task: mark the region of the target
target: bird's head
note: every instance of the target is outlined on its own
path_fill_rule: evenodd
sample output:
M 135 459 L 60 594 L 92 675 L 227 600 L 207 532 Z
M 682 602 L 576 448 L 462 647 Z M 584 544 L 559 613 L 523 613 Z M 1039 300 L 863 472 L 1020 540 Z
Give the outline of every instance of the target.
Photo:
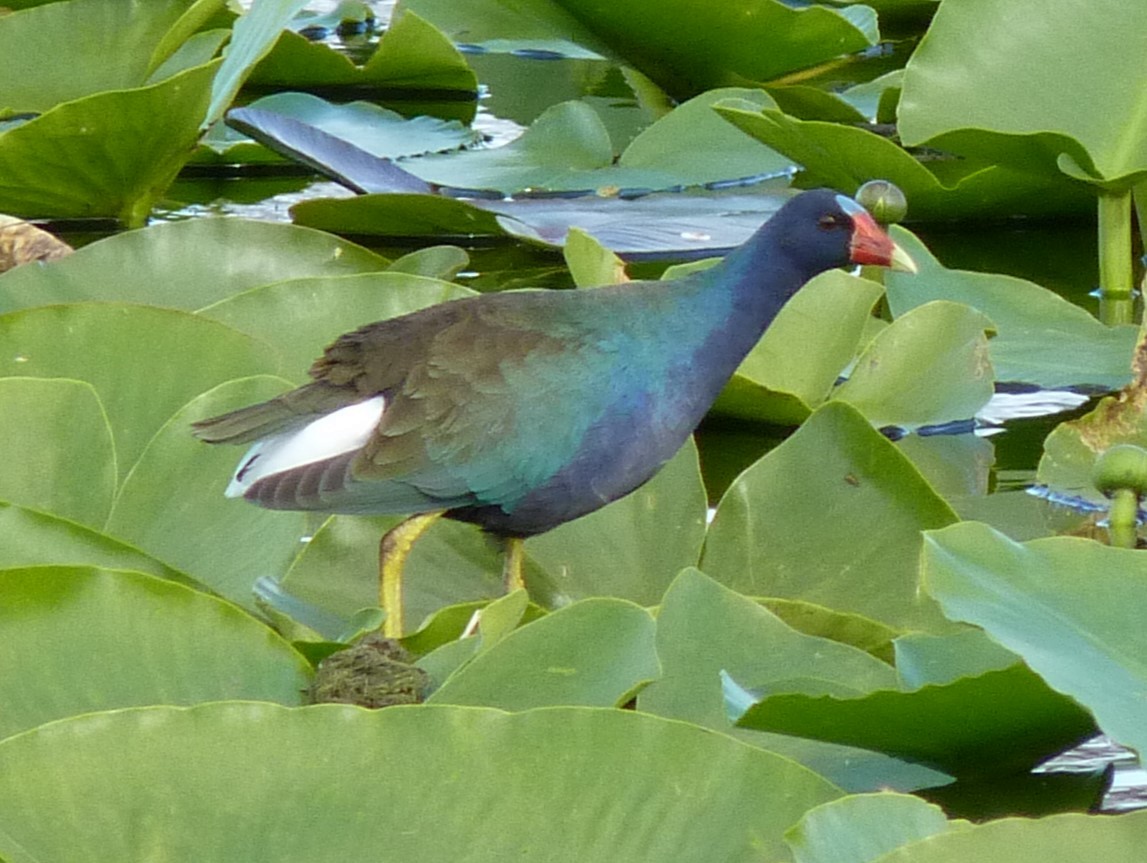
M 895 243 L 877 223 L 864 207 L 851 198 L 825 188 L 802 193 L 789 200 L 765 226 L 783 234 L 777 240 L 797 266 L 811 275 L 831 268 L 853 264 L 876 265 L 916 273 L 916 265 L 903 249 Z

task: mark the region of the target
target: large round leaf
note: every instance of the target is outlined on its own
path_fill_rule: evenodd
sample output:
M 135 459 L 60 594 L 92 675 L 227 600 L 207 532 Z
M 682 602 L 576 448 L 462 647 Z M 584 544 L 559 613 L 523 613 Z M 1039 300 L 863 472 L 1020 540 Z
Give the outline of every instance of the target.
M 0 475 L 0 499 L 42 511 L 97 528 L 104 525 L 116 487 L 116 461 L 111 430 L 95 390 L 86 383 L 66 379 L 0 378 L 0 450 L 6 461 Z
M 922 566 L 925 587 L 939 601 L 948 616 L 981 626 L 996 640 L 1019 655 L 1054 688 L 1075 698 L 1093 712 L 1101 727 L 1115 739 L 1140 751 L 1147 751 L 1147 713 L 1142 694 L 1147 688 L 1147 639 L 1140 613 L 1147 600 L 1147 558 L 1133 550 L 1114 548 L 1076 537 L 1055 537 L 1018 544 L 983 524 L 970 522 L 927 534 Z
M 892 227 L 892 235 L 919 266 L 919 274 L 886 273 L 887 298 L 893 315 L 899 318 L 915 308 L 935 300 L 946 300 L 967 304 L 988 316 L 997 332 L 987 349 L 998 380 L 1020 381 L 1048 387 L 1089 384 L 1118 389 L 1130 378 L 1130 362 L 1138 328 L 1131 326 L 1106 327 L 1084 309 L 1029 281 L 1003 275 L 946 269 L 917 237 L 902 228 Z
M 5 647 L 0 653 L 0 739 L 55 719 L 91 711 L 151 704 L 187 704 L 233 698 L 246 698 L 298 704 L 311 675 L 306 661 L 269 628 L 230 604 L 200 592 L 144 574 L 84 567 L 38 567 L 0 571 L 0 625 Z
M 863 692 L 895 684 L 894 669 L 860 650 L 793 630 L 758 603 L 721 586 L 694 569 L 686 569 L 674 580 L 659 610 L 657 621 L 657 652 L 662 664 L 662 675 L 638 694 L 638 709 L 696 723 L 733 734 L 749 743 L 777 752 L 799 761 L 842 787 L 857 791 L 889 786 L 906 790 L 945 782 L 943 774 L 899 762 L 879 754 L 791 737 L 732 729 L 724 705 L 721 672 L 763 691 Z
M 917 566 L 922 530 L 951 523 L 957 517 L 902 454 L 847 404 L 832 401 L 814 413 L 794 435 L 743 473 L 721 500 L 707 539 L 701 567 L 716 580 L 748 594 L 805 600 L 833 608 L 855 612 L 899 628 L 945 627 L 936 604 L 917 589 Z
M 808 808 L 835 798 L 840 792 L 816 775 L 782 758 L 688 724 L 625 711 L 584 708 L 555 708 L 511 714 L 492 709 L 422 705 L 370 712 L 344 705 L 289 709 L 267 704 L 224 702 L 189 709 L 146 708 L 86 716 L 50 725 L 0 743 L 0 855 L 13 861 L 84 859 L 94 861 L 144 860 L 158 847 L 167 861 L 242 860 L 250 863 L 356 859 L 505 861 L 510 859 L 652 861 L 759 861 L 785 858 L 782 832 Z M 60 829 L 60 812 L 67 812 L 68 830 Z
M 944 301 L 937 301 L 916 308 L 896 320 L 879 334 L 860 356 L 848 380 L 834 392 L 833 397 L 849 403 L 876 426 L 896 425 L 910 428 L 972 418 L 993 395 L 993 380 L 986 332 L 993 329 L 991 321 L 979 312 L 965 305 Z
M 429 699 L 439 704 L 471 704 L 518 710 L 551 705 L 620 706 L 643 684 L 659 675 L 659 667 L 654 645 L 654 622 L 648 611 L 623 600 L 601 598 L 581 601 L 518 628 L 456 672 Z
M 0 502 L 0 569 L 40 565 L 90 565 L 116 569 L 129 569 L 188 584 L 194 584 L 192 579 L 127 544 L 107 535 L 56 516 Z
M 175 413 L 150 442 L 123 483 L 107 525 L 107 532 L 190 574 L 219 593 L 247 607 L 252 607 L 252 585 L 259 576 L 281 577 L 298 551 L 306 522 L 302 513 L 268 511 L 239 500 L 224 499 L 224 490 L 243 452 L 240 448 L 206 445 L 192 437 L 190 423 L 235 407 L 272 397 L 282 391 L 281 379 L 262 377 L 230 381 L 195 399 Z
M 111 90 L 61 104 L 38 117 L 0 133 L 0 212 L 23 216 L 114 217 L 129 225 L 141 224 L 160 195 L 174 179 L 196 143 L 218 62 L 209 63 L 180 73 L 158 84 L 127 90 Z
M 160 224 L 112 236 L 79 249 L 75 254 L 46 266 L 16 268 L 0 277 L 0 310 L 6 311 L 38 305 L 86 300 L 120 301 L 194 310 L 263 284 L 310 276 L 331 276 L 376 271 L 384 268 L 387 260 L 332 235 L 297 226 L 230 218 L 206 218 Z
M 1140 58 L 1147 45 L 1147 5 L 1110 0 L 1081 6 L 1069 0 L 1017 0 L 1003 4 L 994 0 L 969 0 L 942 5 L 906 69 L 898 114 L 899 129 L 905 143 L 914 146 L 929 140 L 934 146 L 1056 174 L 1060 154 L 1067 154 L 1096 179 L 1130 184 L 1147 173 L 1147 78 Z
M 44 306 L 0 316 L 0 341 L 7 347 L 0 359 L 0 376 L 61 377 L 87 381 L 97 392 L 112 430 L 120 476 L 130 469 L 157 430 L 183 405 L 200 393 L 228 379 L 278 371 L 278 364 L 266 346 L 219 323 L 177 311 L 140 306 L 95 303 Z

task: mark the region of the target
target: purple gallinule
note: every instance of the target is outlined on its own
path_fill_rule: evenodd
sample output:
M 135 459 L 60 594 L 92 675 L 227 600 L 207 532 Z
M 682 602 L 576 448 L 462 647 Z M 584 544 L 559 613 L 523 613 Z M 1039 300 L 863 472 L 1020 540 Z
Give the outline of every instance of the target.
M 385 535 L 380 554 L 381 601 L 387 613 L 386 635 L 401 636 L 401 570 L 413 541 L 439 515 L 474 523 L 506 540 L 506 586 L 521 586 L 521 540 L 600 508 L 641 486 L 683 445 L 737 367 L 785 303 L 810 278 L 833 267 L 863 264 L 916 268 L 855 200 L 819 189 L 792 197 L 763 227 L 716 266 L 673 281 L 631 282 L 592 290 L 502 292 L 458 300 L 366 326 L 338 338 L 310 368 L 311 383 L 269 401 L 194 424 L 196 436 L 210 443 L 254 443 L 241 461 L 225 494 L 271 508 L 353 514 L 416 514 Z

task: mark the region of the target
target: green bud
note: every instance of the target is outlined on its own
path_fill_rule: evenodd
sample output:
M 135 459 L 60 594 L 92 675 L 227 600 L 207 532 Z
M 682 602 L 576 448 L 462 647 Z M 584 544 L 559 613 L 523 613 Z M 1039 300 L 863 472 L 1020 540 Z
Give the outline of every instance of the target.
M 907 203 L 905 195 L 899 187 L 886 180 L 873 180 L 863 184 L 858 190 L 854 198 L 865 207 L 877 222 L 883 225 L 895 224 L 903 221 L 907 212 Z
M 1096 488 L 1110 498 L 1117 490 L 1126 489 L 1133 490 L 1137 498 L 1142 498 L 1147 491 L 1147 449 L 1131 444 L 1120 444 L 1109 448 L 1098 457 L 1093 468 L 1092 480 Z

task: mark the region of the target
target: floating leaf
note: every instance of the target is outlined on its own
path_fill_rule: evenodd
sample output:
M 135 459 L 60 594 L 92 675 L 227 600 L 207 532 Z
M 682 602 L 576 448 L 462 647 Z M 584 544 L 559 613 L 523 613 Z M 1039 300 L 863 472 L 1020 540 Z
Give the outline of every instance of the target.
M 964 303 L 989 316 L 998 334 L 989 342 L 989 354 L 997 378 L 1004 381 L 1022 381 L 1048 387 L 1088 384 L 1117 388 L 1130 380 L 1130 362 L 1138 330 L 1131 326 L 1106 327 L 1085 311 L 1052 292 L 1024 280 L 1002 275 L 945 269 L 916 237 L 899 227 L 892 228 L 893 238 L 910 254 L 920 269 L 917 275 L 886 273 L 887 294 L 893 315 L 898 317 L 921 304 L 940 299 Z
M 1077 166 L 1072 175 L 1126 188 L 1147 176 L 1147 90 L 1143 67 L 1137 59 L 1143 48 L 1142 34 L 1147 30 L 1147 7 L 1142 4 L 1092 4 L 1078 9 L 1070 0 L 1023 0 L 1004 4 L 983 0 L 942 6 L 906 68 L 899 111 L 899 129 L 906 145 L 928 145 L 1058 176 L 1063 155 Z M 1045 26 L 1029 28 L 1032 14 L 1046 20 Z M 1061 64 L 1067 51 L 1073 58 L 1070 72 Z M 1114 80 L 1126 86 L 1108 86 Z
M 385 272 L 349 276 L 301 278 L 258 287 L 233 296 L 200 310 L 198 314 L 218 321 L 261 340 L 277 349 L 283 367 L 297 384 L 308 382 L 310 365 L 338 336 L 374 321 L 396 317 L 442 302 L 474 295 L 472 290 L 446 282 L 403 273 Z
M 0 211 L 20 216 L 88 217 L 99 216 L 117 218 L 130 226 L 142 224 L 157 197 L 168 187 L 194 148 L 218 63 L 213 62 L 180 73 L 160 83 L 134 89 L 108 91 L 62 103 L 38 117 L 0 133 Z
M 477 79 L 464 58 L 447 38 L 432 25 L 407 9 L 401 9 L 393 15 L 376 49 L 365 64 L 357 65 L 348 57 L 328 45 L 313 42 L 291 31 L 282 32 L 272 51 L 251 72 L 250 83 L 262 86 L 283 87 L 367 87 L 386 90 L 415 89 L 422 91 L 442 90 L 477 93 Z
M 804 737 L 879 751 L 956 775 L 982 775 L 1026 772 L 1053 755 L 1079 743 L 1097 732 L 1091 715 L 1071 699 L 1052 690 L 1033 672 L 1018 663 L 1007 669 L 961 678 L 944 685 L 930 684 L 913 691 L 884 690 L 853 698 L 786 693 L 769 696 L 749 709 L 737 722 L 740 727 Z
M 387 856 L 405 860 L 447 859 L 464 849 L 475 862 L 540 856 L 555 863 L 590 860 L 671 861 L 783 859 L 782 834 L 807 809 L 840 794 L 823 779 L 783 758 L 689 725 L 626 711 L 558 707 L 515 714 L 490 709 L 423 705 L 374 711 L 331 705 L 291 710 L 269 704 L 224 702 L 185 709 L 158 707 L 91 715 L 50 725 L 0 743 L 0 854 L 12 859 L 74 859 L 139 860 L 160 846 L 169 861 L 217 860 L 274 861 L 369 858 L 385 847 Z M 59 830 L 59 812 L 69 812 L 69 830 Z
M 117 484 L 116 463 L 112 433 L 96 392 L 86 383 L 66 379 L 0 378 L 0 450 L 5 453 L 6 465 L 0 475 L 0 499 L 98 528 L 104 525 Z
M 186 704 L 240 697 L 297 705 L 310 677 L 309 664 L 272 630 L 230 604 L 187 587 L 139 573 L 79 567 L 38 567 L 0 571 L 0 626 L 7 646 L 0 657 L 0 695 L 6 708 L 0 716 L 0 739 L 55 719 L 86 712 L 151 704 Z
M 610 707 L 622 705 L 639 687 L 659 674 L 658 658 L 654 648 L 654 621 L 648 612 L 634 604 L 618 599 L 597 598 L 580 601 L 517 629 L 453 674 L 428 700 L 433 703 L 482 705 L 516 711 L 545 706 L 570 705 Z
M 743 473 L 722 499 L 709 532 L 701 565 L 708 574 L 734 589 L 754 595 L 798 599 L 866 616 L 897 628 L 933 628 L 946 626 L 935 604 L 917 590 L 917 567 L 921 530 L 951 523 L 956 517 L 891 442 L 872 428 L 854 409 L 843 403 L 833 401 L 816 411 L 795 434 Z
M 118 495 L 106 531 L 193 576 L 222 595 L 250 609 L 254 607 L 252 585 L 259 576 L 281 576 L 300 549 L 300 540 L 305 531 L 305 519 L 300 513 L 268 511 L 239 500 L 226 500 L 222 494 L 243 451 L 225 446 L 209 447 L 192 437 L 190 423 L 235 407 L 272 397 L 282 391 L 281 379 L 261 377 L 230 381 L 199 396 L 175 412 L 156 433 L 131 467 Z
M 1136 612 L 1147 599 L 1147 560 L 1133 550 L 1112 548 L 1093 541 L 1070 537 L 1055 537 L 1018 544 L 982 524 L 971 522 L 927 534 L 922 567 L 925 587 L 941 603 L 947 615 L 982 627 L 997 641 L 1018 654 L 1053 687 L 1088 706 L 1105 732 L 1126 745 L 1147 752 L 1142 692 L 1147 688 L 1147 637 Z
M 0 310 L 9 311 L 30 306 L 91 300 L 127 302 L 194 310 L 255 287 L 292 278 L 344 275 L 383 270 L 387 260 L 343 239 L 304 227 L 234 218 L 206 218 L 158 224 L 144 229 L 117 234 L 83 247 L 72 255 L 49 266 L 19 268 L 0 276 Z
M 843 371 L 855 358 L 874 305 L 882 294 L 878 284 L 833 270 L 811 280 L 783 307 L 762 338 L 744 360 L 714 406 L 718 413 L 782 424 L 797 425 L 823 402 Z
M 914 796 L 888 793 L 850 795 L 812 809 L 786 835 L 786 841 L 792 850 L 795 863 L 870 863 L 902 845 L 948 831 L 954 827 L 961 829 L 971 825 L 950 823 L 941 809 Z
M 993 391 L 992 367 L 988 359 L 988 333 L 994 329 L 991 321 L 981 313 L 965 305 L 946 301 L 936 301 L 916 308 L 901 316 L 876 336 L 857 361 L 848 380 L 836 389 L 832 397 L 851 404 L 876 426 L 896 425 L 910 428 L 970 418 L 991 399 Z
M 894 683 L 893 668 L 857 649 L 795 631 L 756 602 L 718 585 L 696 569 L 686 569 L 674 580 L 658 612 L 657 653 L 661 661 L 662 675 L 638 694 L 638 709 L 696 723 L 737 735 L 741 740 L 787 755 L 848 789 L 867 790 L 888 786 L 908 789 L 944 782 L 944 776 L 872 753 L 780 736 L 731 730 L 723 702 L 721 675 L 725 672 L 742 678 L 750 685 L 772 691 L 806 690 L 860 692 Z
M 828 186 L 852 195 L 865 181 L 885 178 L 903 190 L 909 202 L 908 218 L 914 221 L 951 220 L 1022 214 L 1031 215 L 1091 212 L 1094 208 L 1094 196 L 1084 185 L 1064 179 L 1051 179 L 975 160 L 921 162 L 893 142 L 864 128 L 828 122 L 799 120 L 773 108 L 757 109 L 732 100 L 716 108 L 725 118 L 766 145 L 803 166 L 805 173 L 798 178 L 802 187 Z
M 68 378 L 88 382 L 98 394 L 112 431 L 120 478 L 134 464 L 153 435 L 177 410 L 198 394 L 232 378 L 277 371 L 277 363 L 268 357 L 268 349 L 251 338 L 218 323 L 175 310 L 111 303 L 43 306 L 0 316 L 0 340 L 7 348 L 0 360 L 0 376 Z

